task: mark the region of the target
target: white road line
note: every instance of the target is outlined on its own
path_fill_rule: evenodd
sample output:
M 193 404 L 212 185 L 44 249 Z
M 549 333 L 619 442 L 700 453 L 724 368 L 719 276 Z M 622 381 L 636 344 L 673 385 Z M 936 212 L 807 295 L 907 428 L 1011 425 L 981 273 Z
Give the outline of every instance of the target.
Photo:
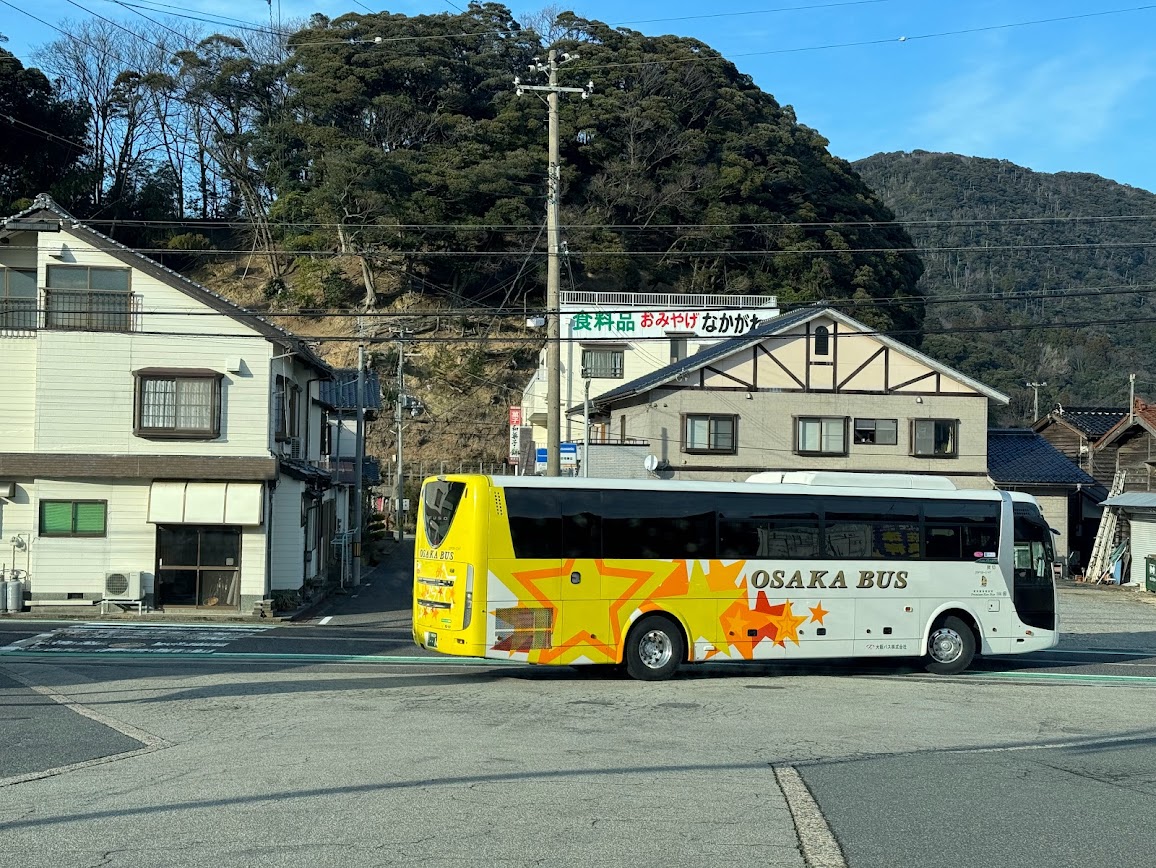
M 847 864 L 841 849 L 820 809 L 796 768 L 789 766 L 773 766 L 775 777 L 790 810 L 804 859 L 808 868 L 847 868 Z
M 0 778 L 0 787 L 22 783 L 54 776 L 71 771 L 147 754 L 171 746 L 166 740 L 126 723 L 107 716 L 100 712 L 75 702 L 50 688 L 31 682 L 18 673 L 5 667 L 5 674 L 28 688 L 81 715 L 141 743 L 141 748 L 94 759 L 16 776 Z
M 324 625 L 330 622 L 333 616 L 326 616 L 319 621 L 319 625 Z

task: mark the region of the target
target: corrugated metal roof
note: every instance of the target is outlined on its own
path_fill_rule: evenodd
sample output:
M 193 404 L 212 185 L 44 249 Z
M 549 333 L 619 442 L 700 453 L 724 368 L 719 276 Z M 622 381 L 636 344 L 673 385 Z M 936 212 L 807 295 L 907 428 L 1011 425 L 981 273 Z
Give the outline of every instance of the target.
M 1126 492 L 1104 500 L 1102 505 L 1127 508 L 1156 509 L 1156 493 L 1142 492 Z
M 988 431 L 988 474 L 998 484 L 1022 484 L 1095 485 L 1095 480 L 1039 434 L 1029 429 L 993 429 Z

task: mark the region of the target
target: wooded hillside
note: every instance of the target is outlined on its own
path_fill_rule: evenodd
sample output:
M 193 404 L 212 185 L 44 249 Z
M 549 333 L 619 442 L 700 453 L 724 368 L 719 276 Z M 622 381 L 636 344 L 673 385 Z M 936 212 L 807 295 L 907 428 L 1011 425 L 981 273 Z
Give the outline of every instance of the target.
M 1156 225 L 1156 195 L 1090 174 L 1034 172 L 1006 161 L 918 151 L 876 155 L 855 163 L 855 169 L 897 215 L 917 244 L 926 269 L 917 286 L 930 299 L 922 349 L 1014 397 L 1002 420 L 1023 423 L 1031 414 L 1031 392 L 1025 382 L 1048 382 L 1040 391 L 1041 413 L 1054 404 L 1127 404 L 1129 372 L 1137 372 L 1140 393 L 1151 394 L 1156 380 L 1150 348 L 1156 344 L 1156 307 L 1152 303 L 1156 274 L 1153 229 Z

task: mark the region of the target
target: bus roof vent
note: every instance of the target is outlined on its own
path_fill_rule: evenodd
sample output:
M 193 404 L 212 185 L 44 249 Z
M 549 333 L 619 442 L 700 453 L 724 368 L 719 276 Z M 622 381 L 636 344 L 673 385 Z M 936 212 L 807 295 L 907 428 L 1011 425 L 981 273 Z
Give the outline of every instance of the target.
M 936 490 L 953 491 L 957 488 L 948 477 L 910 474 L 869 473 L 826 471 L 778 471 L 757 473 L 748 477 L 747 482 L 765 484 L 784 484 L 841 487 Z

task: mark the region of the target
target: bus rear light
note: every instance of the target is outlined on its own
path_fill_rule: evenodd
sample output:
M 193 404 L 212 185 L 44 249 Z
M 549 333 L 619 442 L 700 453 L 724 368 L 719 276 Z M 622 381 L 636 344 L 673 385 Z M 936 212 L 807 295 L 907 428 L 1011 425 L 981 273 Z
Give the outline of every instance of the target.
M 473 590 L 474 578 L 472 565 L 467 565 L 466 570 L 467 570 L 465 600 L 465 610 L 463 618 L 463 629 L 469 627 L 472 621 L 473 607 Z

